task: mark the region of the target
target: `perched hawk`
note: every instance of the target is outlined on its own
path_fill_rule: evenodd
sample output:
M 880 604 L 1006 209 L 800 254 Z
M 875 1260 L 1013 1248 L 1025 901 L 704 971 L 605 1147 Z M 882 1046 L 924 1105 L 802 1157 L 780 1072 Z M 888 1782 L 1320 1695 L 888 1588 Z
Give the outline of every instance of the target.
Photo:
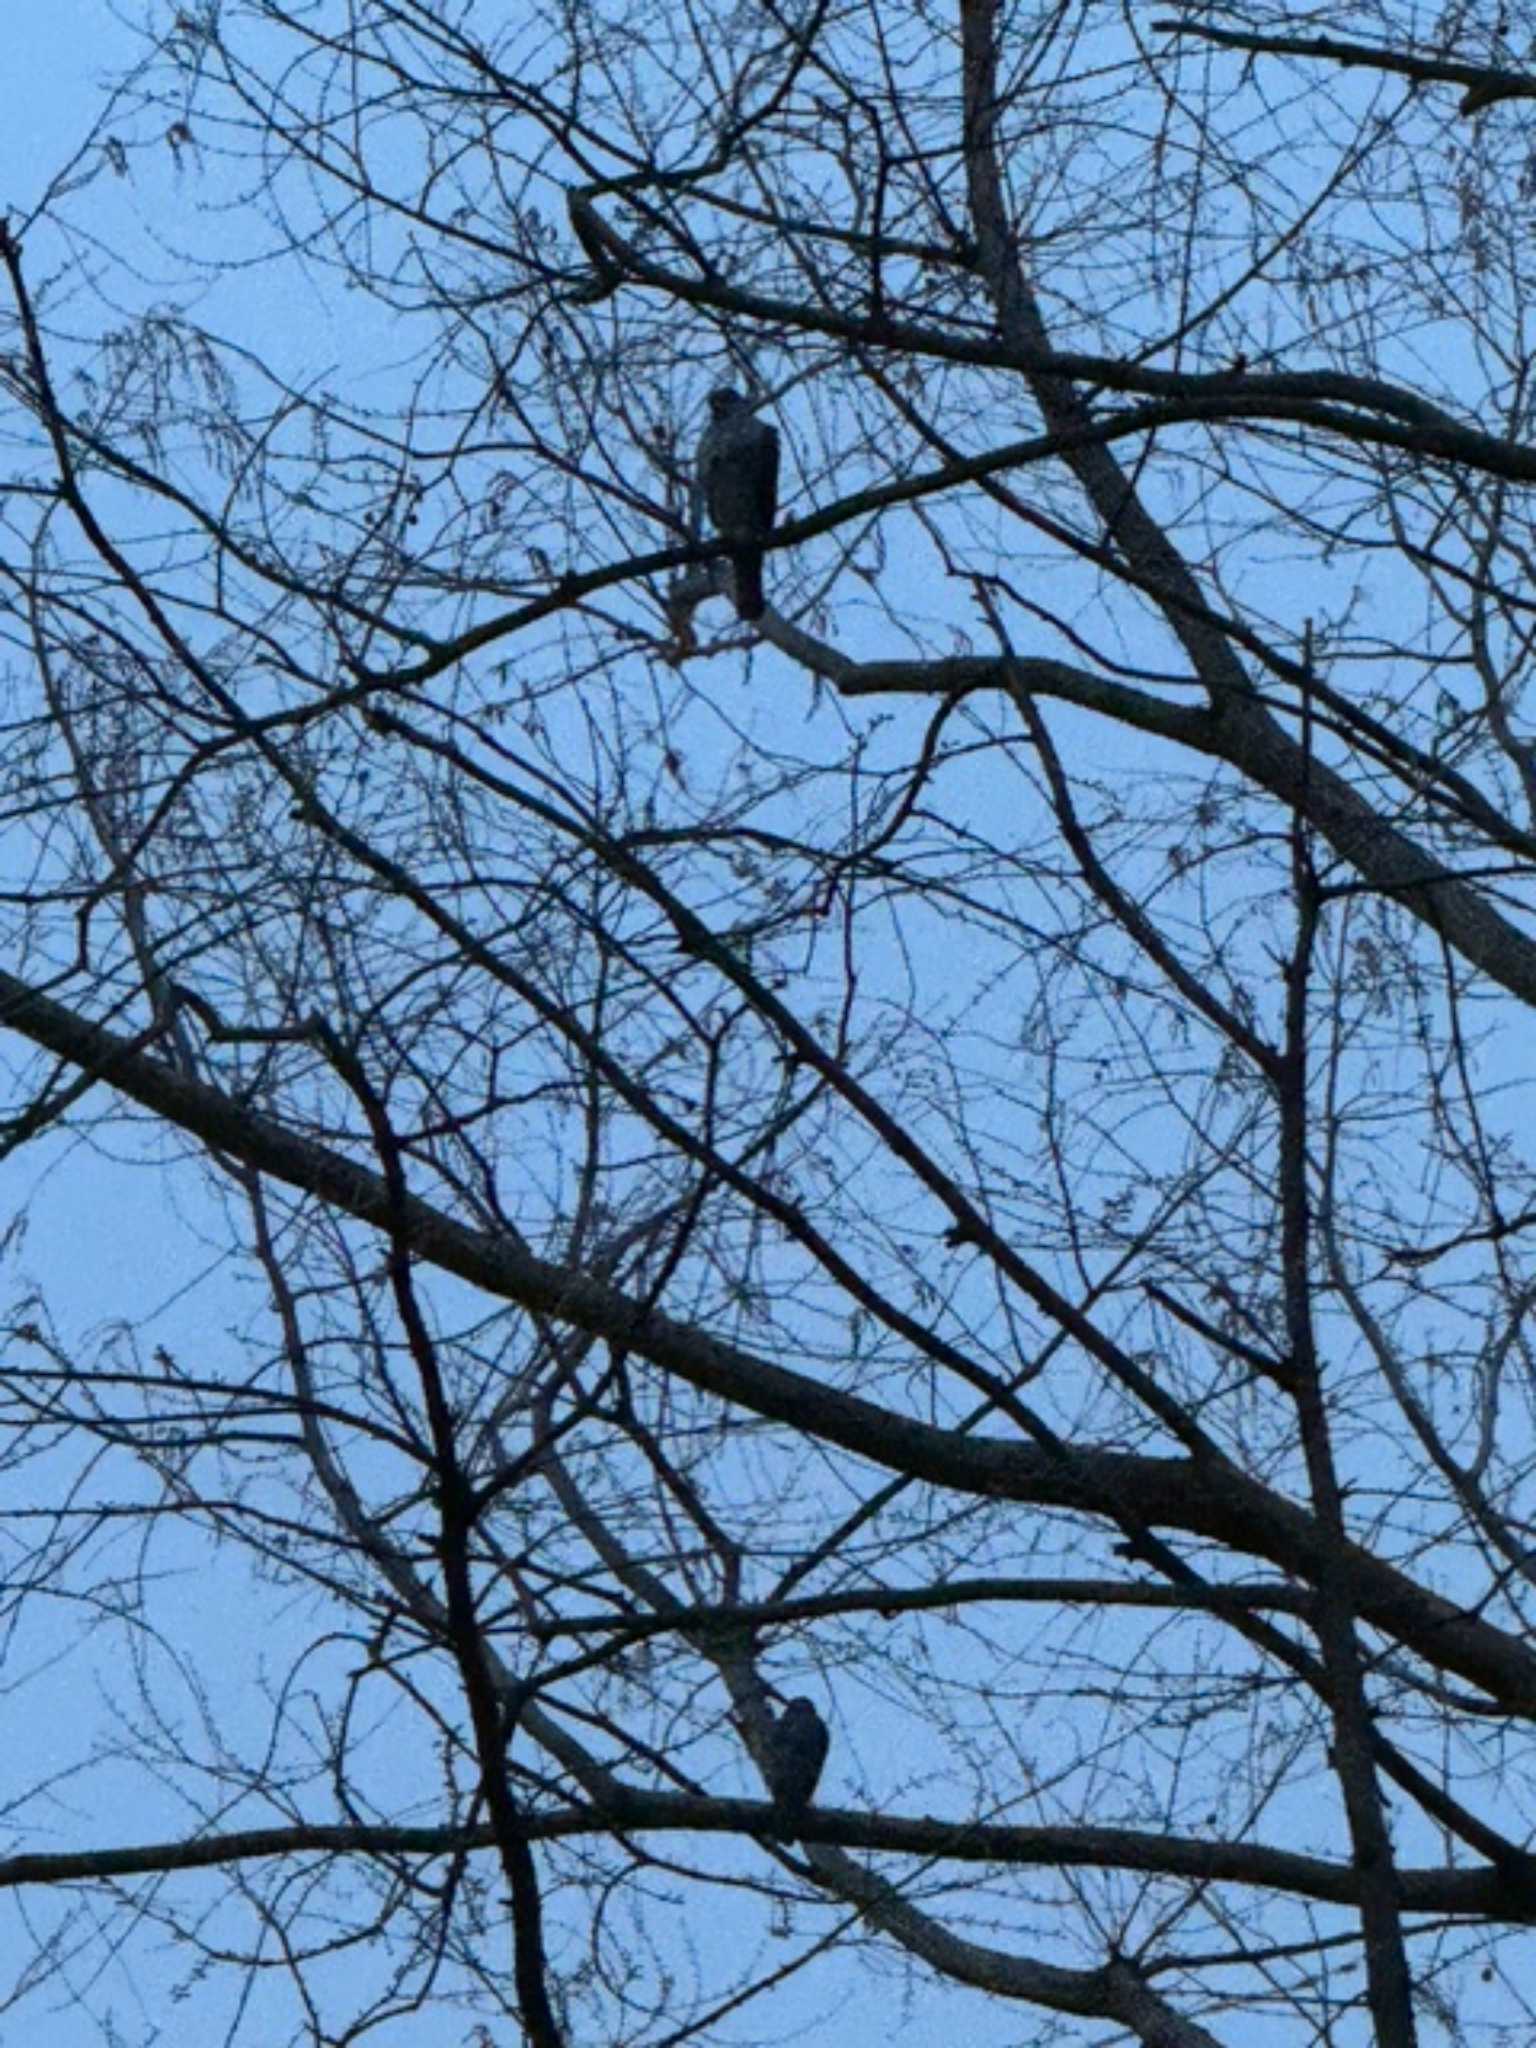
M 697 501 L 717 533 L 726 541 L 734 575 L 736 608 L 743 621 L 757 619 L 765 609 L 762 582 L 763 547 L 754 543 L 771 534 L 776 509 L 780 438 L 773 427 L 755 416 L 747 399 L 733 388 L 722 387 L 710 395 L 711 418 L 698 446 L 695 474 Z
M 787 1839 L 794 1838 L 815 1790 L 829 1747 L 829 1732 L 810 1699 L 800 1696 L 790 1701 L 771 1729 L 765 1765 L 773 1795 L 777 1829 Z

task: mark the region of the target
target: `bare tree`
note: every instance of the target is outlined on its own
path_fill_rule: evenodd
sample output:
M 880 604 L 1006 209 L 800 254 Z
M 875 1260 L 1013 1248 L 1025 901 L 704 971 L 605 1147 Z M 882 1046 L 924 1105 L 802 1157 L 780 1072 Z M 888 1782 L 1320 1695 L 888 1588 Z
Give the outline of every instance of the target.
M 1271 8 L 793 0 L 701 7 L 232 3 L 169 11 L 82 151 L 4 229 L 5 1039 L 11 1301 L 3 1363 L 8 1674 L 20 1736 L 0 1888 L 25 1899 L 4 1995 L 78 2005 L 117 2038 L 125 1972 L 143 2027 L 235 2041 L 720 2042 L 769 2036 L 1200 2043 L 1526 2038 L 1533 1825 L 1536 1185 L 1528 1046 L 1536 978 L 1531 215 L 1528 10 L 1337 8 L 1296 30 Z M 744 631 L 689 507 L 709 392 L 750 390 L 785 447 L 765 614 Z M 173 1273 L 153 1314 L 103 1250 L 155 1242 Z

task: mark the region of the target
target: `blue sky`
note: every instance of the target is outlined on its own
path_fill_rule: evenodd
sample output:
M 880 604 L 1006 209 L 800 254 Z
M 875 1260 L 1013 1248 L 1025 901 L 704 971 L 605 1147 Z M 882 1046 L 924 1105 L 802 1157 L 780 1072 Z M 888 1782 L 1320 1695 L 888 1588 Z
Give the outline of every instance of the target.
M 246 268 L 243 260 L 266 240 L 255 214 L 184 155 L 204 141 L 179 146 L 137 123 L 145 138 L 122 179 L 104 161 L 65 210 L 79 225 L 71 242 L 39 229 L 27 260 L 67 323 L 88 334 L 109 325 L 124 282 L 107 261 L 128 258 L 139 277 L 126 314 L 161 297 L 275 361 L 295 381 L 388 401 L 414 366 L 415 330 L 342 287 L 318 262 Z M 121 1344 L 143 1359 L 158 1345 L 227 1371 L 264 1313 L 259 1295 L 228 1261 L 229 1221 L 194 1163 L 139 1124 L 56 1146 L 40 1180 L 37 1148 L 0 1167 L 0 1215 L 30 1201 L 31 1230 L 10 1255 L 12 1296 L 36 1279 L 68 1342 L 87 1350 Z M 180 1736 L 213 1757 L 217 1730 L 255 1744 L 265 1723 L 264 1680 L 275 1686 L 315 1618 L 285 1587 L 251 1587 L 242 1559 L 171 1532 L 151 1546 L 166 1637 L 144 1651 L 181 1715 Z M 47 1761 L 68 1774 L 45 1802 L 58 1845 L 157 1835 L 190 1823 L 173 1790 L 100 1749 L 111 1726 L 103 1694 L 133 1706 L 133 1674 L 116 1667 L 117 1639 L 87 1637 L 70 1609 L 31 1606 L 11 1655 L 27 1671 L 62 1653 L 48 1726 Z M 864 741 L 867 770 L 909 758 L 928 711 L 901 700 L 850 707 L 822 698 L 771 648 L 745 659 L 733 652 L 656 691 L 672 690 L 667 730 L 688 738 L 691 772 L 707 784 L 739 730 L 751 734 L 761 763 L 785 734 L 821 758 L 820 801 L 850 733 Z M 21 215 L 97 114 L 101 77 L 132 56 L 132 35 L 101 7 L 26 7 L 13 57 L 28 84 L 21 122 L 0 135 L 0 202 Z M 837 2036 L 850 2048 L 880 2048 L 893 2035 L 991 2048 L 1033 2039 L 1042 2024 L 1024 2011 L 933 1983 L 897 1962 L 866 1979 L 853 1963 L 834 1981 Z M 827 1771 L 829 1797 L 897 1795 L 922 1811 L 927 1772 L 936 1773 L 935 1807 L 965 1780 L 950 1758 L 903 1755 L 904 1718 L 881 1702 L 878 1683 L 852 1672 L 835 1674 L 839 1737 Z M 1007 993 L 987 1007 L 987 956 L 968 927 L 940 919 L 920 927 L 925 964 L 941 960 L 949 1033 L 935 1032 L 934 1069 L 966 1032 L 1002 1031 Z M 175 2018 L 171 1999 L 185 1960 L 145 1921 L 92 1998 L 112 2005 L 132 2040 Z M 1119 728 L 1066 714 L 1055 723 L 1107 789 L 1160 775 L 1167 757 Z M 957 764 L 947 784 L 997 836 L 1027 842 L 1038 821 L 982 752 L 971 777 Z M 631 710 L 629 670 L 613 698 L 550 706 L 554 754 L 600 772 L 604 717 Z M 690 1943 L 723 1955 L 743 1942 L 741 1923 L 680 1879 L 675 1908 L 681 1961 Z M 916 549 L 887 572 L 911 606 L 925 606 L 935 631 L 979 631 Z M 879 606 L 855 574 L 836 590 L 836 633 L 857 654 L 894 653 Z M 377 1760 L 405 1754 L 420 1773 L 422 1811 L 433 1808 L 431 1746 L 383 1708 Z M 492 658 L 470 667 L 468 685 L 525 710 L 516 690 L 555 642 L 531 658 L 513 649 L 504 683 Z M 1285 618 L 1319 602 L 1320 573 L 1293 587 L 1285 564 L 1259 564 L 1271 612 Z M 1108 1099 L 1102 1106 L 1106 1183 L 1133 1166 L 1138 1141 Z M 899 998 L 907 963 L 896 944 L 869 952 L 863 996 Z M 816 2038 L 825 2017 L 825 1979 L 790 1988 L 782 2009 Z M 1070 1050 L 1087 1064 L 1110 1039 L 1114 994 L 1105 990 Z M 0 1908 L 0 1977 L 25 1969 L 31 1941 Z M 94 2021 L 64 2013 L 51 2022 L 50 2048 L 79 2048 L 100 2038 Z M 212 1653 L 205 1694 L 179 1682 L 179 1644 Z M 459 2018 L 409 2023 L 412 2044 L 464 2039 Z M 192 279 L 180 255 L 185 247 L 218 252 L 232 267 Z M 796 1927 L 825 1925 L 834 1909 L 799 1902 L 789 1910 Z M 1063 1724 L 1061 1756 L 1030 1759 L 1044 1778 L 1068 1756 L 1080 1733 Z M 637 757 L 669 799 L 660 743 Z M 460 467 L 475 481 L 509 458 L 493 451 Z M 1094 582 L 1082 576 L 1079 616 L 1097 629 Z M 801 791 L 792 782 L 763 819 L 790 815 Z M 799 446 L 793 395 L 781 411 L 793 458 Z M 982 1323 L 991 1307 L 956 1287 L 959 1306 Z M 790 462 L 791 487 L 813 500 L 819 485 Z M 974 1728 L 1010 1709 L 978 1696 Z M 444 1293 L 444 1320 L 470 1322 L 469 1307 Z M 1264 936 L 1243 931 L 1238 956 L 1259 957 Z M 333 1682 L 353 1649 L 314 1666 Z M 1076 1388 L 1056 1378 L 1052 1395 L 1070 1408 Z M 39 1847 L 37 1807 L 26 1810 L 27 1839 Z M 423 467 L 446 496 L 446 465 Z M 791 579 L 802 567 L 782 560 L 771 573 Z M 932 1222 L 911 1200 L 914 1233 Z M 596 728 L 583 753 L 581 717 Z M 1209 1105 L 1180 1102 L 1192 1119 Z M 1068 652 L 1052 637 L 1039 652 Z M 36 1467 L 13 1484 L 37 1485 Z M 26 1907 L 47 1920 L 48 1901 Z

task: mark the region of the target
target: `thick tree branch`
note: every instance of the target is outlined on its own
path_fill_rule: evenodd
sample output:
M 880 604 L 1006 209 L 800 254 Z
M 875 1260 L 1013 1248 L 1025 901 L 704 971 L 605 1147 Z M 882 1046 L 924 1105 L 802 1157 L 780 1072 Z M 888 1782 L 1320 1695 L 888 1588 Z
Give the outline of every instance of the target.
M 1145 1523 L 1211 1536 L 1306 1580 L 1342 1566 L 1305 1511 L 1229 1466 L 1216 1469 L 1198 1460 L 1062 1447 L 1054 1452 L 1009 1439 L 961 1434 L 900 1414 L 722 1342 L 576 1270 L 541 1260 L 509 1235 L 473 1229 L 411 1195 L 402 1208 L 412 1253 L 490 1292 L 629 1348 L 707 1393 L 836 1444 L 871 1462 L 973 1495 L 1090 1512 L 1107 1499 L 1121 1500 Z M 396 1211 L 380 1174 L 177 1070 L 9 975 L 0 975 L 0 1024 L 98 1077 L 121 1093 L 204 1142 L 383 1231 Z M 1525 1642 L 1414 1584 L 1406 1575 L 1356 1547 L 1348 1556 L 1362 1616 L 1439 1668 L 1454 1671 L 1515 1712 L 1536 1717 L 1536 1656 Z

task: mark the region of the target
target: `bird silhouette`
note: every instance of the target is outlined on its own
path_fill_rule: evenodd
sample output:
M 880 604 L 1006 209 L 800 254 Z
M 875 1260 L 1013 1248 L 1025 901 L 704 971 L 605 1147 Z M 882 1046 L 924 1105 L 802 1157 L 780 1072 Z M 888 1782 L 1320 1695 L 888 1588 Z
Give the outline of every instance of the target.
M 732 387 L 721 387 L 710 395 L 711 418 L 698 445 L 695 467 L 696 509 L 701 509 L 724 541 L 734 574 L 736 608 L 742 620 L 755 620 L 764 610 L 762 575 L 764 552 L 759 542 L 772 533 L 776 508 L 780 450 L 778 431 L 755 415 L 748 399 Z
M 798 1697 L 789 1701 L 782 1715 L 774 1722 L 769 1736 L 765 1769 L 774 1798 L 775 1829 L 786 1839 L 795 1839 L 820 1777 L 830 1743 L 829 1731 L 810 1698 Z

